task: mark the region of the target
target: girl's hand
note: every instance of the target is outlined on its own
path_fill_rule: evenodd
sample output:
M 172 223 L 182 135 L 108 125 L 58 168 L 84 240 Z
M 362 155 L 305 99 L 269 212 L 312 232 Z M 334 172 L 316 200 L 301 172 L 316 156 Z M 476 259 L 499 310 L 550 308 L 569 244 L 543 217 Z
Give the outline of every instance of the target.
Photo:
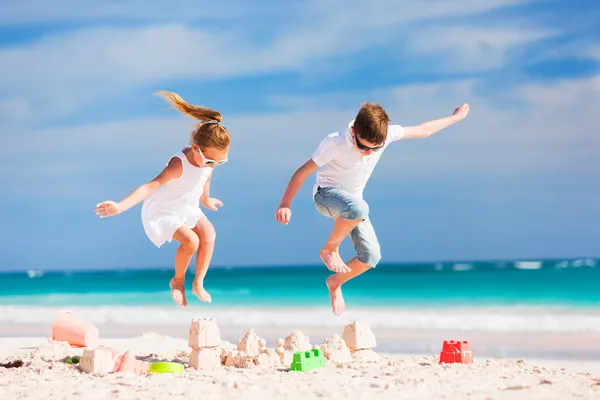
M 109 217 L 117 215 L 124 211 L 119 204 L 113 201 L 105 201 L 96 205 L 95 211 L 97 215 L 101 218 Z
M 277 221 L 285 225 L 286 225 L 290 222 L 291 216 L 291 209 L 288 207 L 279 207 L 276 212 L 275 216 Z
M 213 211 L 218 211 L 218 208 L 216 207 L 222 207 L 223 205 L 223 203 L 219 200 L 215 198 L 210 198 L 202 205 L 205 207 Z

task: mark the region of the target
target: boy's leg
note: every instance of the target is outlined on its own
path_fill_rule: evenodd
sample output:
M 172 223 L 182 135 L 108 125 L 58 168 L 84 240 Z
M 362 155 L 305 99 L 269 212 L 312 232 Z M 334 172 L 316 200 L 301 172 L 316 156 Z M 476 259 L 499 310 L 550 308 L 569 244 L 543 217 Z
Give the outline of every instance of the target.
M 331 271 L 338 272 L 350 272 L 350 268 L 344 263 L 339 253 L 339 247 L 341 243 L 362 220 L 350 220 L 340 217 L 337 218 L 332 232 L 327 242 L 320 252 L 320 256 L 325 264 Z
M 175 262 L 175 275 L 170 282 L 173 300 L 179 305 L 186 306 L 187 302 L 185 294 L 185 275 L 189 264 L 193 256 L 199 245 L 199 239 L 197 234 L 185 225 L 183 225 L 177 230 L 173 236 L 174 239 L 181 243 L 176 253 Z
M 368 205 L 362 198 L 348 193 L 338 188 L 319 188 L 314 198 L 317 209 L 323 214 L 331 217 L 336 221 L 334 227 L 326 244 L 321 250 L 320 254 L 321 258 L 329 269 L 335 272 L 350 272 L 350 268 L 344 263 L 339 254 L 339 247 L 341 243 L 364 219 L 368 217 Z
M 342 285 L 349 280 L 365 272 L 369 269 L 376 266 L 381 258 L 380 247 L 376 234 L 368 217 L 350 233 L 357 254 L 358 255 L 347 264 L 351 271 L 346 273 L 337 273 L 331 276 L 326 280 L 326 284 L 329 290 L 333 312 L 335 315 L 339 315 L 345 310 L 345 304 L 341 289 Z
M 202 217 L 198 222 L 196 226 L 193 230 L 199 238 L 200 242 L 196 258 L 196 268 L 195 277 L 192 286 L 194 294 L 203 302 L 211 302 L 211 295 L 203 288 L 203 281 L 206 275 L 213 253 L 216 235 L 214 227 L 206 217 Z
M 371 268 L 371 266 L 360 262 L 357 258 L 353 258 L 347 265 L 351 272 L 343 273 L 339 272 L 328 277 L 326 281 L 326 284 L 329 289 L 332 309 L 335 316 L 342 314 L 345 309 L 345 303 L 341 289 L 341 285 L 347 281 L 363 273 L 367 270 Z

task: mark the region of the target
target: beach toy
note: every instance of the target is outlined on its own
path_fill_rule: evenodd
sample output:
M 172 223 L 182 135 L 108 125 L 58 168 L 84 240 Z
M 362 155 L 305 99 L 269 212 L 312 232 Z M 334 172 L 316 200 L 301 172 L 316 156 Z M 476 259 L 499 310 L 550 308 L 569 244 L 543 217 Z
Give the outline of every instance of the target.
M 299 371 L 304 372 L 309 371 L 315 369 L 322 368 L 326 366 L 326 361 L 321 350 L 319 349 L 314 349 L 304 352 L 298 352 L 294 353 L 292 363 L 289 370 L 295 371 Z
M 65 362 L 68 364 L 79 364 L 80 360 L 80 357 L 75 356 L 68 358 Z
M 127 351 L 117 360 L 114 367 L 113 372 L 125 372 L 139 374 L 147 374 L 149 371 L 149 363 L 139 360 L 137 360 L 133 352 Z
M 470 345 L 469 341 L 444 341 L 443 344 L 442 350 L 440 354 L 440 359 L 439 363 L 461 363 L 466 364 L 473 363 L 473 356 Z
M 183 375 L 185 370 L 184 365 L 179 363 L 165 362 L 157 362 L 150 364 L 149 372 L 156 374 L 170 373 L 176 375 Z
M 62 312 L 55 319 L 52 329 L 52 339 L 56 341 L 67 341 L 71 346 L 80 347 L 93 347 L 99 342 L 99 332 L 97 327 L 76 317 L 71 312 Z

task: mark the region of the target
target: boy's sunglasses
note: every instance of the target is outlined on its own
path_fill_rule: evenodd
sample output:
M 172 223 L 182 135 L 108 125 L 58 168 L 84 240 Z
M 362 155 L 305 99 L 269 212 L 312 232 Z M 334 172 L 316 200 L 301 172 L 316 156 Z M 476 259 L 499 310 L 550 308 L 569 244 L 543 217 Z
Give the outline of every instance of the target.
M 199 152 L 203 160 L 204 165 L 207 166 L 217 165 L 221 165 L 227 162 L 228 160 L 227 158 L 218 161 L 206 158 L 201 150 L 198 147 L 198 152 Z
M 374 147 L 369 147 L 360 142 L 360 141 L 356 135 L 353 135 L 356 146 L 361 150 L 366 151 L 375 151 L 379 150 L 385 146 L 383 145 L 378 146 Z

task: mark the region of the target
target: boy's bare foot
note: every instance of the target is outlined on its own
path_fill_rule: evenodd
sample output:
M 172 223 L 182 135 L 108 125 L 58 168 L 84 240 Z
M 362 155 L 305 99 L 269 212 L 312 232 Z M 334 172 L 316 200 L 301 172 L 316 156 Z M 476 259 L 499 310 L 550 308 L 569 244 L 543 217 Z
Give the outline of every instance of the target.
M 187 306 L 187 302 L 185 294 L 185 290 L 184 281 L 176 281 L 174 277 L 170 282 L 169 286 L 171 287 L 172 295 L 173 300 L 179 305 L 183 306 Z
M 192 292 L 197 296 L 200 301 L 204 302 L 211 303 L 212 300 L 210 294 L 203 288 L 203 284 L 202 282 L 194 281 L 192 284 Z
M 337 316 L 341 315 L 345 309 L 345 302 L 342 293 L 341 289 L 341 285 L 336 285 L 334 281 L 335 274 L 326 279 L 326 284 L 329 290 L 333 314 Z
M 338 250 L 330 250 L 324 247 L 320 252 L 320 256 L 322 260 L 325 264 L 329 270 L 336 272 L 350 272 L 350 270 L 344 262 L 340 256 Z

